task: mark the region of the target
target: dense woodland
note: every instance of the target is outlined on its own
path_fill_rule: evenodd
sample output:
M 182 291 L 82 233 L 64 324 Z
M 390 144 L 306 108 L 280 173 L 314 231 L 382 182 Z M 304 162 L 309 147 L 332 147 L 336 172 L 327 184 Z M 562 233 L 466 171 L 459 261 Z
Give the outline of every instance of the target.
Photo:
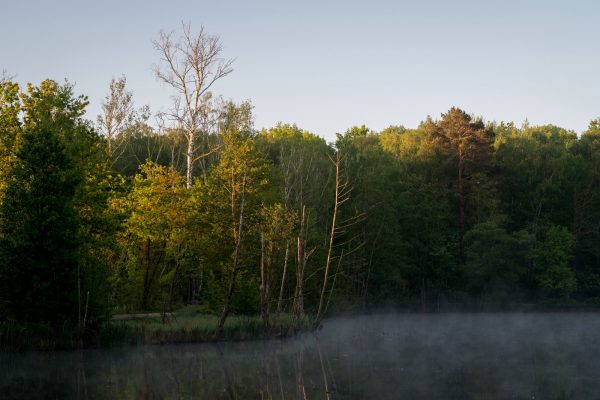
M 450 305 L 579 304 L 600 304 L 600 120 L 593 120 L 581 135 L 558 126 L 487 122 L 455 107 L 436 118 L 427 117 L 414 129 L 393 125 L 378 133 L 364 126 L 350 128 L 331 143 L 294 125 L 282 124 L 258 131 L 253 125 L 252 104 L 224 100 L 210 91 L 213 82 L 231 72 L 230 62 L 216 59 L 204 67 L 213 68 L 212 81 L 195 80 L 188 93 L 178 92 L 190 79 L 177 86 L 177 70 L 157 70 L 157 77 L 182 96 L 171 111 L 152 115 L 148 107 L 136 108 L 124 77 L 112 80 L 98 121 L 84 119 L 88 98 L 76 94 L 73 85 L 49 80 L 23 88 L 7 77 L 0 82 L 0 321 L 39 322 L 94 326 L 116 312 L 168 311 L 189 303 L 221 316 L 220 327 L 229 314 L 260 314 L 266 327 L 272 314 L 313 315 L 316 323 L 328 312 L 403 306 L 434 310 Z M 164 35 L 155 43 L 160 53 L 169 55 L 170 36 Z

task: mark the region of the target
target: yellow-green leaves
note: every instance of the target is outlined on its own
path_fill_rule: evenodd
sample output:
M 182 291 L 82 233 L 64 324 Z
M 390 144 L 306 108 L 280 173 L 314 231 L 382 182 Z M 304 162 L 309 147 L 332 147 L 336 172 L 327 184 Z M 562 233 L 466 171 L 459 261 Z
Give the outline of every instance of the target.
M 141 238 L 148 238 L 154 240 L 170 240 L 179 234 L 186 226 L 190 209 L 190 193 L 185 187 L 183 177 L 172 169 L 155 164 L 150 161 L 140 167 L 140 173 L 135 176 L 132 190 L 127 200 L 131 213 L 126 224 L 128 232 Z

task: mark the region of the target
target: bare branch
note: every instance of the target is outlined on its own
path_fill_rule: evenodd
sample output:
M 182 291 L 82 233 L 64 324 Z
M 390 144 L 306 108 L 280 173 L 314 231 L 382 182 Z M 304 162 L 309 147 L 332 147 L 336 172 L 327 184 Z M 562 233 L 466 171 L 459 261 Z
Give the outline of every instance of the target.
M 171 111 L 167 114 L 169 119 L 185 132 L 188 143 L 186 156 L 187 160 L 187 174 L 186 178 L 187 186 L 191 187 L 192 183 L 194 163 L 200 158 L 194 156 L 198 148 L 196 141 L 198 134 L 207 135 L 206 129 L 210 127 L 210 114 L 215 112 L 210 103 L 212 96 L 210 89 L 217 81 L 233 72 L 232 65 L 235 59 L 222 59 L 221 55 L 223 48 L 219 37 L 207 34 L 202 25 L 195 34 L 190 24 L 182 23 L 180 38 L 174 39 L 174 32 L 167 33 L 160 31 L 158 40 L 153 41 L 154 49 L 160 54 L 161 65 L 153 67 L 156 78 L 174 89 L 176 93 Z M 214 151 L 210 149 L 200 149 L 209 154 Z M 202 140 L 204 146 L 208 141 Z
M 6 71 L 4 68 L 0 74 L 0 83 L 6 82 L 7 81 L 11 81 L 15 79 L 16 77 L 16 75 L 10 74 Z

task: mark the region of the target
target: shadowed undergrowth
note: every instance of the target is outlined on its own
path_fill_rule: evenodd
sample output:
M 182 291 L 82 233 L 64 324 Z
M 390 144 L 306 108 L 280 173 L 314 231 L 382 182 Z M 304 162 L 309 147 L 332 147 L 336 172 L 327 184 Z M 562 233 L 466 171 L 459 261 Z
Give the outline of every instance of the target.
M 309 318 L 303 317 L 297 322 L 296 330 L 292 329 L 293 323 L 291 316 L 287 314 L 272 316 L 269 330 L 265 329 L 259 316 L 246 316 L 232 315 L 226 322 L 222 336 L 217 339 L 214 335 L 219 316 L 199 313 L 195 307 L 186 307 L 174 313 L 173 317 L 163 322 L 161 318 L 124 321 L 108 321 L 95 330 L 86 330 L 83 335 L 79 335 L 78 328 L 66 325 L 57 328 L 46 325 L 22 325 L 11 323 L 0 323 L 0 351 L 52 350 L 71 349 L 84 346 L 98 346 L 103 347 L 135 345 L 203 342 L 219 340 L 235 341 L 256 340 L 291 336 L 297 332 L 309 330 L 311 326 Z

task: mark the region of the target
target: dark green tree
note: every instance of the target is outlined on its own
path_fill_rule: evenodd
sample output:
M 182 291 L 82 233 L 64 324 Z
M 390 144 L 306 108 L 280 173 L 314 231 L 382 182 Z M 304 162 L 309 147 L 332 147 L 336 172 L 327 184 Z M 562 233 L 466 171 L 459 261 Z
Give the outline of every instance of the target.
M 481 119 L 472 117 L 461 109 L 453 107 L 447 113 L 442 115 L 442 119 L 434 123 L 427 124 L 434 145 L 451 161 L 456 178 L 456 195 L 458 199 L 458 216 L 459 236 L 461 240 L 461 251 L 462 249 L 462 237 L 467 229 L 467 209 L 469 190 L 469 182 L 472 175 L 480 170 L 482 165 L 488 157 L 491 149 L 492 137 L 490 133 L 485 127 Z
M 117 225 L 107 206 L 117 179 L 110 176 L 103 154 L 103 146 L 97 134 L 83 117 L 87 103 L 85 96 L 74 96 L 72 84 L 66 83 L 61 85 L 51 80 L 45 80 L 38 86 L 28 85 L 26 92 L 21 92 L 17 85 L 4 81 L 4 93 L 0 102 L 3 116 L 3 149 L 0 212 L 0 238 L 3 257 L 1 263 L 2 286 L 9 288 L 0 295 L 5 306 L 5 315 L 17 320 L 57 322 L 62 319 L 77 320 L 80 328 L 94 324 L 107 312 L 108 287 L 106 283 L 111 246 Z
M 0 206 L 0 296 L 3 318 L 23 322 L 44 322 L 57 323 L 64 320 L 73 321 L 77 320 L 77 290 L 78 264 L 77 215 L 73 205 L 74 194 L 81 178 L 74 169 L 74 164 L 55 132 L 35 126 L 25 130 L 18 138 L 16 160 L 11 178 L 7 185 L 4 200 Z
M 525 231 L 520 231 L 510 234 L 500 227 L 490 222 L 475 225 L 465 236 L 465 245 L 466 261 L 464 267 L 464 277 L 467 291 L 479 301 L 490 301 L 498 303 L 516 301 L 523 298 L 526 293 L 519 293 L 519 289 L 523 287 L 522 283 L 526 279 L 531 259 L 531 253 L 535 240 L 533 235 Z
M 565 226 L 549 226 L 533 252 L 533 261 L 535 278 L 542 294 L 548 297 L 568 298 L 571 293 L 576 289 L 577 284 L 573 270 L 571 268 L 570 263 L 573 257 L 573 250 L 575 243 L 574 237 Z

